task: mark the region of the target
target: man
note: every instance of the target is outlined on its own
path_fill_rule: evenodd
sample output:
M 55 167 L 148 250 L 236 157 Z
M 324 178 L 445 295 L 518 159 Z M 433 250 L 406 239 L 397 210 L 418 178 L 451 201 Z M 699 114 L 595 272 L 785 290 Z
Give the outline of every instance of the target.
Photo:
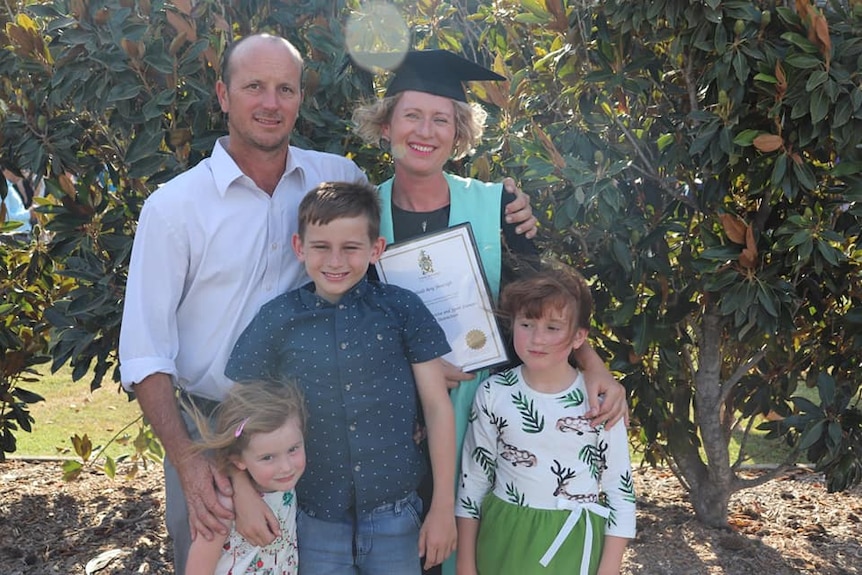
M 164 185 L 147 199 L 139 220 L 131 259 L 120 339 L 121 374 L 124 387 L 136 394 L 140 407 L 165 449 L 166 521 L 175 546 L 175 572 L 183 574 L 188 550 L 193 537 L 227 533 L 223 522 L 234 515 L 217 501 L 216 489 L 229 497 L 232 493 L 230 481 L 201 454 L 192 455 L 192 424 L 184 418 L 177 401 L 177 393 L 203 410 L 212 409 L 232 384 L 223 374 L 233 343 L 264 302 L 309 281 L 289 242 L 296 230 L 297 208 L 305 193 L 323 181 L 367 182 L 366 177 L 352 161 L 336 155 L 290 147 L 289 138 L 300 110 L 303 59 L 295 47 L 282 38 L 263 34 L 250 36 L 234 44 L 225 55 L 221 79 L 216 87 L 219 104 L 228 117 L 228 135 L 218 140 L 210 157 Z M 516 202 L 514 221 L 525 220 L 521 227 L 534 233 L 535 220 L 524 202 Z M 453 368 L 449 379 L 468 377 Z

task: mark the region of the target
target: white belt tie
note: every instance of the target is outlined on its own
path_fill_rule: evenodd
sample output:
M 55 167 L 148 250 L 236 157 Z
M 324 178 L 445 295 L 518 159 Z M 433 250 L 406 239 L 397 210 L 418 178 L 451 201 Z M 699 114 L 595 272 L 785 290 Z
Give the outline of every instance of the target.
M 544 568 L 550 563 L 585 511 L 589 511 L 607 519 L 610 513 L 610 509 L 596 502 L 579 502 L 566 499 L 557 499 L 557 509 L 567 509 L 571 510 L 570 514 L 551 545 L 541 559 L 540 563 Z M 580 575 L 588 575 L 591 557 L 593 533 L 592 524 L 587 515 L 585 538 L 584 553 L 581 563 Z

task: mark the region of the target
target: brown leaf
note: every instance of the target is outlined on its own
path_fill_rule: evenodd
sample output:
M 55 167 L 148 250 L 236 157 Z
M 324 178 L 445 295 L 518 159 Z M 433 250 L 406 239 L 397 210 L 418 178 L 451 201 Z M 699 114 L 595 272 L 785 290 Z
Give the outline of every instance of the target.
M 219 66 L 218 58 L 214 49 L 211 45 L 204 50 L 203 55 L 210 67 L 219 72 L 218 66 Z
M 752 269 L 756 266 L 758 254 L 758 252 L 754 238 L 753 230 L 749 225 L 746 230 L 746 248 L 743 249 L 740 255 L 739 260 L 740 265 L 747 269 Z
M 554 144 L 547 134 L 537 125 L 537 124 L 533 123 L 532 128 L 533 134 L 537 137 L 550 156 L 552 162 L 557 169 L 561 169 L 565 167 L 566 163 L 565 160 L 559 152 Z
M 60 186 L 64 193 L 71 198 L 75 199 L 77 195 L 77 191 L 73 182 L 71 178 L 68 174 L 61 174 L 58 179 L 60 184 Z
M 831 58 L 831 51 L 832 47 L 828 24 L 826 18 L 821 12 L 818 11 L 812 15 L 812 28 L 817 44 L 820 48 L 821 53 L 824 58 L 827 72 L 829 69 Z
M 804 24 L 808 23 L 810 10 L 811 6 L 809 0 L 795 0 L 795 10 Z
M 35 33 L 28 32 L 25 28 L 12 24 L 7 24 L 6 28 L 6 32 L 17 46 L 16 52 L 21 55 L 28 56 L 34 52 L 36 47 L 35 42 Z
M 212 14 L 214 29 L 226 32 L 230 32 L 230 28 L 227 22 L 223 16 L 219 14 Z
M 133 41 L 127 38 L 122 38 L 120 42 L 123 49 L 129 57 L 133 60 L 137 60 L 141 57 L 143 49 L 143 43 Z
M 782 148 L 783 146 L 783 140 L 781 136 L 770 134 L 761 134 L 754 139 L 753 142 L 754 146 L 760 151 L 766 153 L 772 152 Z
M 746 227 L 748 227 L 744 221 L 732 214 L 724 213 L 719 215 L 721 223 L 726 235 L 733 243 L 743 245 L 745 244 Z
M 192 9 L 191 0 L 174 0 L 173 5 L 183 14 L 187 16 L 191 16 Z
M 508 108 L 509 101 L 508 92 L 508 81 L 502 82 L 487 82 L 479 88 L 484 88 L 484 92 L 487 99 L 489 101 L 495 106 L 504 110 Z M 476 94 L 477 90 L 473 88 L 472 92 Z
M 568 17 L 566 13 L 566 9 L 561 0 L 545 0 L 546 7 L 553 16 L 554 20 L 551 28 L 555 31 L 561 33 L 566 33 L 569 29 Z
M 777 61 L 775 68 L 775 76 L 777 81 L 776 86 L 776 100 L 782 100 L 786 93 L 787 87 L 786 75 L 780 62 L 781 61 Z
M 169 24 L 174 28 L 178 35 L 185 33 L 185 37 L 192 43 L 197 42 L 197 36 L 195 28 L 186 18 L 179 14 L 170 10 L 166 10 L 165 13 Z

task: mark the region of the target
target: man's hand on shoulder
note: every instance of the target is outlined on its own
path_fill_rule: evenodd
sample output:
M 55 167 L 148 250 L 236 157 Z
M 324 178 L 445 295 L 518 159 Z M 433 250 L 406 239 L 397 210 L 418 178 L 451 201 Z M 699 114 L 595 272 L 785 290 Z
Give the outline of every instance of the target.
M 228 530 L 227 526 L 234 518 L 233 512 L 222 504 L 219 499 L 219 494 L 230 498 L 232 492 L 229 479 L 224 473 L 219 472 L 211 462 L 202 454 L 197 454 L 187 458 L 181 463 L 177 467 L 189 512 L 189 522 L 193 540 L 199 535 L 210 541 L 216 533 L 227 536 Z

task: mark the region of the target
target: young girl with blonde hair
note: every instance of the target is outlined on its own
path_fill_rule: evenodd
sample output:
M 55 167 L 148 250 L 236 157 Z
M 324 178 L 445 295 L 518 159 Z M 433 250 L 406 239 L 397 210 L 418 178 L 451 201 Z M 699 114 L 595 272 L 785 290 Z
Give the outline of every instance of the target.
M 233 466 L 248 473 L 261 497 L 274 512 L 279 522 L 281 534 L 266 547 L 253 546 L 237 533 L 233 524 L 228 535 L 208 540 L 200 536 L 193 541 L 190 549 L 185 575 L 239 575 L 243 574 L 294 575 L 298 570 L 296 527 L 296 497 L 294 489 L 306 466 L 304 436 L 306 410 L 302 396 L 294 384 L 262 381 L 236 383 L 212 415 L 212 426 L 204 414 L 190 406 L 186 409 L 197 422 L 202 437 L 195 449 L 210 451 L 215 463 L 224 470 Z M 221 497 L 223 506 L 234 509 L 231 498 Z

